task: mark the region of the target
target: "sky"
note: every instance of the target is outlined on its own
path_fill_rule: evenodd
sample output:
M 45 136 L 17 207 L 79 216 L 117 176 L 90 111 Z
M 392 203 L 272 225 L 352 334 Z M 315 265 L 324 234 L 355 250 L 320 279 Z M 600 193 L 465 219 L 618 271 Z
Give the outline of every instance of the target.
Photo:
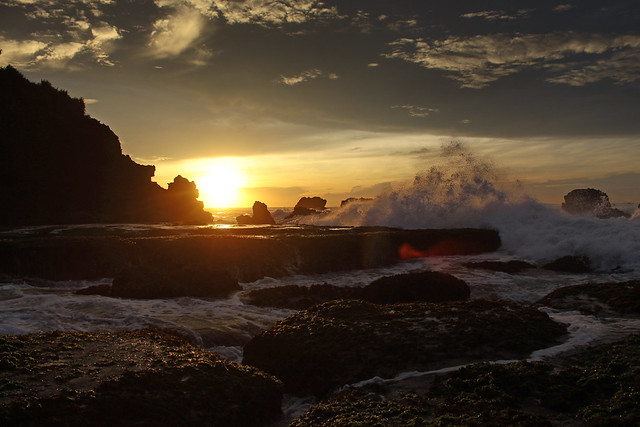
M 124 152 L 140 163 L 156 165 L 155 181 L 164 186 L 179 174 L 196 181 L 206 206 L 251 206 L 256 199 L 273 206 L 293 206 L 301 196 L 322 196 L 334 207 L 347 197 L 372 196 L 437 163 L 442 146 L 454 140 L 493 163 L 505 182 L 519 182 L 528 193 L 547 203 L 561 203 L 563 195 L 575 188 L 595 187 L 607 192 L 613 202 L 640 202 L 640 3 L 636 0 L 494 1 L 368 0 L 0 0 L 0 66 L 11 64 L 35 82 L 43 79 L 86 101 L 88 114 L 108 125 L 119 136 Z

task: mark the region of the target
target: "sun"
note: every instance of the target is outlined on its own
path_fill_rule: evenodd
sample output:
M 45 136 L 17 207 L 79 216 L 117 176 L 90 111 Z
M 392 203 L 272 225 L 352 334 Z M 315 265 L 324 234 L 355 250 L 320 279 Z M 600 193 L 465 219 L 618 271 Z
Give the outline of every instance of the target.
M 240 168 L 231 160 L 219 159 L 215 159 L 204 169 L 203 174 L 196 179 L 196 184 L 200 194 L 199 199 L 203 201 L 205 206 L 210 208 L 231 207 L 237 207 L 240 200 L 240 196 L 239 189 L 245 185 L 245 178 Z

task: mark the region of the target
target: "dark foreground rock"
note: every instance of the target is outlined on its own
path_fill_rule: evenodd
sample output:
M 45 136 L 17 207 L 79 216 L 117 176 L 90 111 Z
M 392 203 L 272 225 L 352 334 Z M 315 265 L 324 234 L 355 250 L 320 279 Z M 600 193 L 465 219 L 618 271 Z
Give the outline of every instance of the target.
M 624 217 L 628 218 L 630 215 L 620 210 L 613 207 L 610 202 L 608 195 L 600 190 L 590 188 L 585 189 L 577 189 L 573 190 L 564 196 L 564 203 L 562 203 L 562 209 L 571 214 L 590 214 L 602 219 L 620 217 Z
M 540 300 L 537 304 L 565 311 L 579 311 L 585 314 L 608 317 L 618 317 L 625 316 L 636 317 L 640 316 L 640 280 L 627 281 L 629 282 L 615 283 L 585 284 L 560 288 L 552 292 Z
M 434 369 L 474 361 L 522 357 L 534 350 L 549 346 L 566 333 L 566 327 L 550 320 L 548 316 L 534 308 L 507 302 L 480 300 L 434 304 L 426 303 L 379 305 L 357 300 L 342 300 L 320 305 L 295 313 L 254 337 L 244 348 L 244 364 L 255 366 L 276 376 L 284 382 L 285 390 L 293 394 L 324 396 L 336 387 L 377 376 L 388 378 L 404 371 Z
M 75 333 L 53 332 L 17 336 L 9 335 L 0 336 L 0 425 L 263 425 L 279 416 L 282 393 L 281 384 L 274 378 L 255 369 L 226 361 L 214 353 L 203 351 L 186 343 L 182 338 L 158 330 L 139 330 L 115 333 Z
M 544 264 L 542 268 L 558 272 L 579 274 L 580 273 L 587 273 L 592 272 L 591 263 L 588 257 L 584 256 L 564 256 L 546 264 Z
M 253 281 L 266 276 L 277 277 L 295 273 L 306 274 L 377 267 L 392 264 L 408 257 L 402 249 L 409 245 L 420 253 L 411 256 L 428 256 L 432 254 L 470 254 L 494 251 L 501 245 L 497 231 L 474 229 L 435 230 L 403 230 L 383 228 L 347 228 L 343 229 L 312 227 L 298 230 L 294 233 L 285 228 L 263 228 L 257 233 L 252 229 L 231 230 L 195 228 L 189 229 L 114 230 L 110 228 L 72 228 L 46 227 L 27 234 L 18 231 L 4 233 L 0 245 L 0 273 L 16 276 L 31 276 L 54 280 L 85 280 L 126 276 L 130 270 L 144 271 L 189 272 L 203 276 L 213 271 L 225 274 L 238 281 Z
M 634 426 L 640 424 L 640 408 L 637 404 L 640 394 L 640 335 L 635 335 L 618 342 L 584 350 L 579 354 L 553 364 L 520 362 L 503 365 L 476 364 L 450 374 L 415 378 L 408 391 L 397 384 L 347 390 L 314 406 L 305 414 L 290 425 L 298 427 L 324 425 L 487 425 L 550 426 L 554 425 L 573 426 Z
M 267 205 L 259 201 L 255 201 L 252 210 L 253 215 L 251 216 L 245 214 L 240 216 L 236 217 L 237 224 L 248 225 L 274 225 L 275 221 L 272 216 L 267 207 Z
M 436 302 L 455 301 L 468 299 L 470 295 L 470 288 L 465 282 L 449 274 L 429 271 L 430 272 L 417 272 L 385 277 L 375 280 L 360 291 L 359 297 L 367 301 L 380 304 L 406 303 L 413 302 Z
M 463 300 L 468 299 L 470 292 L 468 285 L 463 281 L 445 273 L 428 271 L 403 274 L 381 278 L 364 287 L 341 287 L 327 284 L 313 285 L 311 287 L 292 285 L 255 290 L 244 293 L 241 297 L 244 303 L 260 306 L 267 306 L 283 308 L 302 309 L 318 304 L 341 299 L 360 299 L 371 302 L 383 304 L 418 302 L 437 302 Z
M 160 267 L 152 270 L 148 269 L 133 268 L 121 273 L 114 278 L 110 296 L 129 298 L 169 298 L 186 296 L 201 297 L 227 297 L 232 293 L 242 290 L 236 279 L 231 278 L 226 272 L 204 266 L 197 266 L 191 265 L 186 268 Z

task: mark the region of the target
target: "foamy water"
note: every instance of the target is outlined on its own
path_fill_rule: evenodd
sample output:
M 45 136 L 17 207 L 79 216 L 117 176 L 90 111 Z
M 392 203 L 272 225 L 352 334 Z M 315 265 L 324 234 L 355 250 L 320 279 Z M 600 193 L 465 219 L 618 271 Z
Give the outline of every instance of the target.
M 363 286 L 380 277 L 414 271 L 434 270 L 449 273 L 466 281 L 471 287 L 472 298 L 495 298 L 531 304 L 558 287 L 590 282 L 616 282 L 640 278 L 640 216 L 636 213 L 632 218 L 598 219 L 587 216 L 572 216 L 516 192 L 501 189 L 489 163 L 475 157 L 458 145 L 444 148 L 442 162 L 417 175 L 413 182 L 381 195 L 369 202 L 355 202 L 324 215 L 302 218 L 297 221 L 320 226 L 344 226 L 377 225 L 411 229 L 424 228 L 479 227 L 498 229 L 503 244 L 498 252 L 482 255 L 416 259 L 381 268 L 367 270 L 263 279 L 241 285 L 248 290 L 293 284 L 307 286 L 325 283 L 341 286 Z M 185 298 L 142 300 L 73 295 L 75 290 L 94 284 L 109 283 L 110 278 L 95 282 L 48 282 L 27 283 L 20 281 L 0 283 L 0 334 L 25 333 L 57 329 L 91 331 L 129 329 L 154 326 L 180 330 L 204 347 L 214 349 L 232 360 L 240 360 L 242 344 L 260 330 L 291 314 L 291 310 L 261 308 L 243 304 L 237 294 L 228 299 Z M 563 274 L 540 270 L 530 270 L 517 275 L 466 268 L 464 263 L 485 260 L 499 261 L 522 260 L 539 265 L 565 255 L 587 255 L 598 272 L 589 274 Z M 591 320 L 575 317 L 571 326 L 579 329 Z M 219 218 L 232 218 L 242 211 L 217 212 Z M 144 226 L 104 226 L 136 230 Z M 284 218 L 288 210 L 280 209 L 277 218 Z M 587 328 L 585 334 L 596 336 L 594 328 Z M 283 225 L 295 233 L 295 224 Z M 228 222 L 214 226 L 234 228 Z

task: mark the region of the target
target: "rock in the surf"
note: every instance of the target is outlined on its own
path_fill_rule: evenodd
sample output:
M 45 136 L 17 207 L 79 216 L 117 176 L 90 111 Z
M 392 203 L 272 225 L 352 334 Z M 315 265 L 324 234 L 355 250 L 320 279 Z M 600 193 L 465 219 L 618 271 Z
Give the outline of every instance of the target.
M 610 202 L 608 195 L 602 191 L 591 188 L 585 189 L 577 189 L 573 190 L 564 196 L 564 203 L 562 203 L 562 209 L 571 214 L 591 214 L 602 219 L 618 217 L 629 217 L 630 215 L 620 210 L 613 207 Z
M 416 302 L 433 302 L 456 301 L 468 299 L 470 294 L 470 288 L 464 281 L 446 273 L 427 271 L 425 272 L 416 272 L 384 277 L 374 281 L 360 291 L 359 297 L 367 301 L 380 304 L 386 304 Z
M 293 211 L 284 219 L 288 219 L 297 216 L 301 216 L 312 215 L 324 211 L 327 202 L 328 201 L 324 199 L 317 196 L 313 197 L 302 197 L 296 204 Z
M 466 268 L 489 270 L 491 271 L 502 272 L 509 274 L 516 274 L 528 269 L 534 269 L 538 268 L 534 265 L 524 261 L 512 260 L 507 262 L 497 261 L 486 261 L 470 262 L 463 264 Z
M 237 281 L 221 270 L 200 265 L 196 266 L 188 265 L 187 266 L 174 268 L 167 266 L 163 267 L 159 266 L 155 268 L 132 268 L 122 272 L 114 278 L 110 296 L 129 298 L 168 298 L 185 296 L 204 297 L 225 297 L 234 292 L 243 290 Z
M 565 256 L 543 265 L 544 269 L 550 270 L 558 272 L 579 274 L 580 273 L 587 273 L 592 272 L 591 263 L 588 257 L 584 256 Z
M 0 335 L 0 383 L 4 385 L 0 399 L 0 425 L 7 425 L 218 425 L 261 426 L 273 421 L 280 413 L 282 386 L 276 379 L 253 368 L 226 361 L 216 354 L 190 345 L 185 339 L 172 333 L 156 330 L 138 330 L 134 331 L 88 333 L 80 332 L 52 332 L 24 335 Z
M 462 302 L 379 305 L 357 300 L 343 300 L 318 305 L 293 314 L 252 338 L 245 346 L 243 364 L 251 365 L 270 373 L 283 380 L 286 391 L 294 394 L 323 396 L 339 386 L 379 376 L 389 378 L 403 371 L 435 369 L 466 362 L 522 357 L 534 350 L 551 345 L 566 333 L 566 326 L 554 322 L 544 313 L 534 308 L 508 302 L 484 300 L 470 300 Z
M 541 299 L 537 304 L 564 311 L 579 311 L 585 314 L 607 317 L 640 317 L 640 280 L 633 280 L 628 282 L 587 284 L 564 287 L 555 290 Z
M 254 215 L 250 216 L 246 214 L 236 217 L 238 224 L 242 224 L 261 225 L 261 224 L 274 225 L 275 221 L 268 209 L 266 204 L 259 201 L 255 201 L 252 210 L 253 214 Z
M 384 277 L 374 281 L 365 287 L 342 287 L 328 284 L 314 285 L 310 287 L 293 285 L 253 290 L 243 294 L 241 298 L 245 303 L 260 306 L 268 306 L 284 308 L 301 309 L 307 308 L 317 304 L 340 299 L 360 299 L 375 303 L 388 304 L 407 302 L 435 302 L 461 300 L 468 299 L 471 290 L 465 282 L 446 273 L 434 272 L 416 272 L 412 273 Z

